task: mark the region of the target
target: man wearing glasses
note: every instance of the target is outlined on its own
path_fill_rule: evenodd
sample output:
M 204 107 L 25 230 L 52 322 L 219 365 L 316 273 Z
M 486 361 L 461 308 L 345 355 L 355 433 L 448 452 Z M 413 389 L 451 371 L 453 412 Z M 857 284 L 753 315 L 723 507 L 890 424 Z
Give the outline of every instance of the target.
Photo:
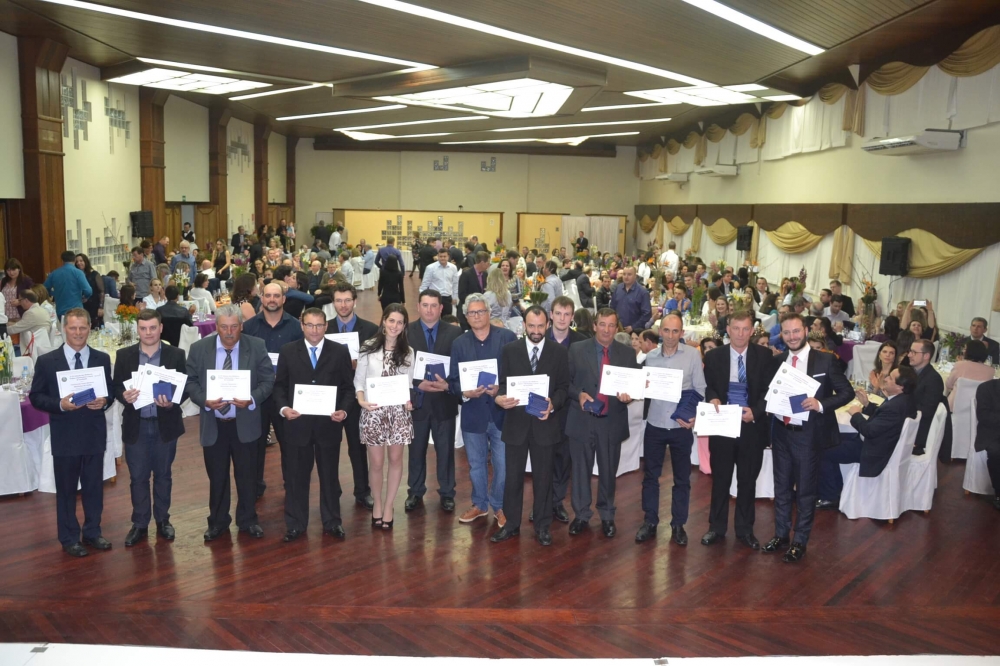
M 930 365 L 935 349 L 931 340 L 917 340 L 912 343 L 907 355 L 910 366 L 919 376 L 914 394 L 914 408 L 922 413 L 912 455 L 922 455 L 925 451 L 929 429 L 939 403 L 948 407 L 944 392 L 944 383 L 939 373 Z M 945 423 L 944 438 L 941 449 L 942 455 L 950 456 L 952 434 L 950 412 Z

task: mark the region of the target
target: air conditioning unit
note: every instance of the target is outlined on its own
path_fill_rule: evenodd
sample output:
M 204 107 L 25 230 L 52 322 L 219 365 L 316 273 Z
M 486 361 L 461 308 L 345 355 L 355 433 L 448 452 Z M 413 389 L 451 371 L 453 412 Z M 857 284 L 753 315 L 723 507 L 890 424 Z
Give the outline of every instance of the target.
M 715 165 L 698 167 L 695 172 L 696 174 L 704 176 L 721 177 L 734 177 L 738 175 L 740 167 L 732 165 L 720 165 Z
M 965 145 L 965 132 L 956 130 L 936 130 L 928 129 L 920 133 L 907 136 L 885 138 L 875 138 L 863 144 L 862 149 L 870 154 L 893 156 L 908 155 L 957 150 Z
M 689 178 L 689 173 L 665 173 L 656 175 L 654 180 L 683 183 L 681 182 L 688 182 Z

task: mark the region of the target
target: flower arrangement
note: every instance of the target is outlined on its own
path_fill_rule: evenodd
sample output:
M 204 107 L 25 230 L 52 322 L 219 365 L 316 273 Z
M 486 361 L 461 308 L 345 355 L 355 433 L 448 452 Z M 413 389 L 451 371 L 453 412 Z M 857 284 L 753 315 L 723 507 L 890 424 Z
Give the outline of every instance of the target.
M 734 312 L 748 311 L 749 307 L 749 298 L 745 292 L 739 291 L 734 291 L 730 298 L 732 311 Z
M 967 339 L 964 335 L 954 332 L 948 332 L 940 337 L 941 351 L 948 350 L 948 354 L 951 359 L 955 359 L 964 353 L 964 350 Z
M 705 300 L 706 294 L 706 290 L 703 286 L 697 285 L 692 289 L 691 299 L 690 320 L 692 324 L 700 322 L 702 310 Z
M 231 276 L 234 280 L 247 272 L 248 259 L 241 257 L 234 257 L 232 260 L 232 265 Z
M 863 294 L 861 298 L 861 302 L 867 305 L 875 304 L 877 297 L 876 284 L 870 278 L 862 280 Z
M 136 322 L 139 314 L 139 308 L 135 306 L 120 304 L 115 311 L 116 318 L 123 323 L 132 323 Z
M 128 345 L 133 343 L 135 332 L 135 325 L 140 311 L 138 307 L 128 305 L 120 304 L 115 311 L 115 316 L 118 321 L 120 330 L 118 343 L 123 346 Z
M 13 379 L 13 369 L 12 367 L 15 356 L 13 345 L 9 337 L 5 337 L 0 343 L 0 383 L 7 384 Z
M 804 288 L 806 284 L 807 277 L 807 273 L 803 265 L 803 267 L 800 270 L 798 277 L 800 283 Z
M 173 274 L 173 282 L 182 293 L 189 286 L 190 278 L 190 272 L 186 267 L 182 267 Z

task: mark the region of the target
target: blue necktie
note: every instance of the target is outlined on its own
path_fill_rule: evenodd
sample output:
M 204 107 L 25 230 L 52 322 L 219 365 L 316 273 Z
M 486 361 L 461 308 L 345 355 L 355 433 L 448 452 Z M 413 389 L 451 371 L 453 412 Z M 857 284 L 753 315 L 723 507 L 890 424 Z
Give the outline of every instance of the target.
M 741 383 L 746 383 L 747 379 L 746 370 L 742 355 L 738 355 L 738 381 Z
M 342 323 L 340 325 L 340 333 L 345 333 L 347 332 L 346 328 L 346 324 Z
M 75 352 L 75 361 L 74 370 L 80 370 L 84 368 L 82 361 L 80 352 Z
M 313 369 L 315 369 L 317 365 L 318 360 L 316 354 L 317 347 L 313 346 L 315 347 L 310 347 L 311 361 Z
M 427 329 L 427 335 L 428 351 L 433 353 L 434 349 L 435 341 L 435 335 L 433 329 Z

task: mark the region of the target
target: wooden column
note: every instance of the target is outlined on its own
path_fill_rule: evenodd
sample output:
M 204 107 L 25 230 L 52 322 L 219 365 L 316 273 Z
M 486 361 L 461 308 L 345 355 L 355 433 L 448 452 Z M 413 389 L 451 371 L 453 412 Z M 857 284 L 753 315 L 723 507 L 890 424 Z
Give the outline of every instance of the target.
M 24 165 L 25 199 L 10 203 L 9 242 L 10 255 L 20 259 L 26 272 L 37 281 L 43 280 L 48 272 L 62 265 L 60 255 L 66 248 L 66 231 L 64 186 L 60 73 L 70 47 L 49 39 L 28 37 L 18 37 L 18 48 L 22 117 Z
M 296 149 L 299 138 L 293 134 L 286 137 L 286 198 L 285 203 L 292 209 L 294 215 L 295 197 Z
M 268 222 L 268 140 L 272 129 L 266 124 L 254 124 L 254 201 L 255 215 L 254 228 Z
M 170 95 L 169 91 L 152 88 L 139 87 L 140 135 L 141 203 L 143 210 L 152 211 L 154 226 L 154 242 L 165 235 L 170 236 L 173 243 L 179 242 L 180 228 L 168 229 L 165 206 L 165 151 L 164 128 L 164 106 Z
M 209 233 L 208 238 L 213 242 L 219 238 L 224 238 L 228 241 L 228 217 L 227 194 L 228 159 L 228 124 L 231 117 L 231 111 L 223 107 L 211 107 L 209 113 L 209 170 L 210 203 L 215 205 L 214 228 L 203 230 Z

